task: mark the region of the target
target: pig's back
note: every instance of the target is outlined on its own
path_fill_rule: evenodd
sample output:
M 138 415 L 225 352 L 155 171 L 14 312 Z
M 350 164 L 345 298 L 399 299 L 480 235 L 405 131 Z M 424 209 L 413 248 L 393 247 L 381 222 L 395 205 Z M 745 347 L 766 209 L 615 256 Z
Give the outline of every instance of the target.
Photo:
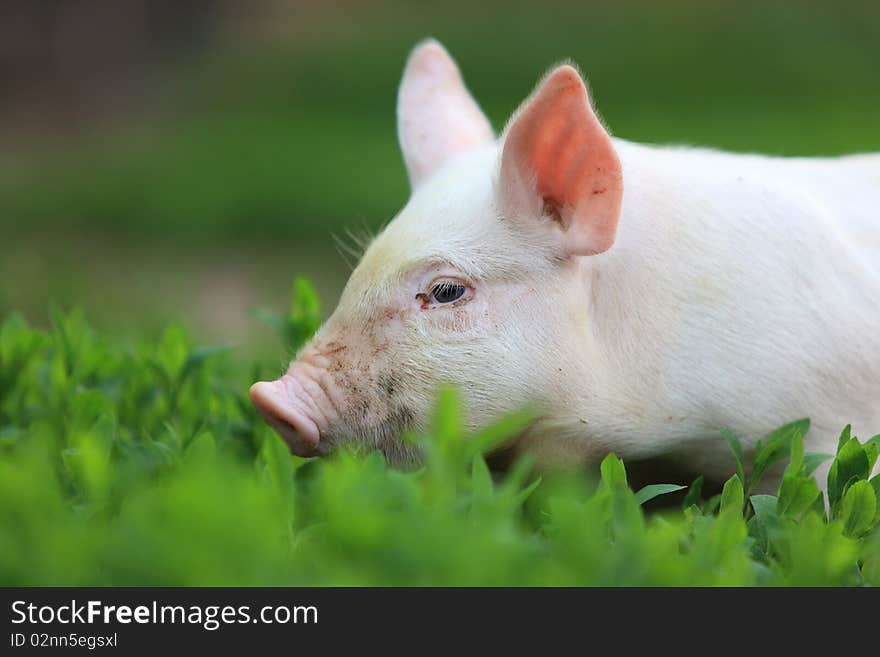
M 835 157 L 777 157 L 746 153 L 742 154 L 687 147 L 646 147 L 655 153 L 652 158 L 673 168 L 680 164 L 682 173 L 713 180 L 721 186 L 727 185 L 735 193 L 736 186 L 741 182 L 764 185 L 769 189 L 784 187 L 794 194 L 813 199 L 827 217 L 846 235 L 852 246 L 862 254 L 870 266 L 880 275 L 880 153 L 847 155 Z M 622 141 L 617 145 L 629 150 L 646 148 Z
M 729 166 L 766 180 L 791 185 L 792 189 L 816 200 L 830 219 L 847 235 L 852 246 L 863 254 L 871 267 L 880 273 L 880 154 L 863 154 L 834 157 L 774 157 L 745 154 L 741 155 L 721 153 L 722 157 L 729 159 Z
M 824 205 L 843 231 L 848 234 L 855 248 L 864 253 L 874 269 L 880 271 L 880 154 L 862 154 L 833 158 L 816 158 L 768 159 L 777 170 L 776 174 L 801 186 Z

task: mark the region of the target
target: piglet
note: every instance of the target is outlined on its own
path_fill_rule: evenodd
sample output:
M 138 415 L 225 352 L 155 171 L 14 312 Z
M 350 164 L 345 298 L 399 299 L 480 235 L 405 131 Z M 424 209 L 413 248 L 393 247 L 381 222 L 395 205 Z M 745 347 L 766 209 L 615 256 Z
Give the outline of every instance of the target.
M 568 63 L 551 69 L 498 136 L 466 88 L 454 61 L 437 41 L 418 44 L 406 65 L 397 100 L 398 135 L 412 190 L 408 203 L 369 245 L 346 286 L 335 311 L 277 381 L 254 383 L 250 394 L 258 410 L 300 456 L 322 455 L 347 440 L 362 443 L 400 465 L 419 461 L 417 449 L 400 439 L 403 428 L 424 430 L 438 386 L 451 383 L 462 391 L 469 426 L 475 429 L 527 403 L 540 411 L 539 419 L 510 445 L 512 451 L 530 450 L 544 468 L 593 463 L 611 450 L 632 462 L 661 457 L 709 477 L 726 477 L 733 470 L 728 449 L 717 430 L 726 425 L 741 437 L 748 455 L 759 438 L 787 420 L 811 417 L 806 450 L 833 453 L 839 431 L 848 422 L 860 436 L 880 431 L 880 154 L 830 158 L 778 158 L 685 147 L 660 147 L 613 139 L 596 114 L 581 74 Z

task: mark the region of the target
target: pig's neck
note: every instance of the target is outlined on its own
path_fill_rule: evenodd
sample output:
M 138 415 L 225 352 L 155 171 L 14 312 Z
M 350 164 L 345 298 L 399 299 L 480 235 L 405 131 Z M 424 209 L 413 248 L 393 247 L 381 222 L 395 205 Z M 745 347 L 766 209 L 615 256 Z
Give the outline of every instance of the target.
M 663 172 L 656 160 L 656 150 L 625 142 L 616 141 L 624 171 L 624 194 L 622 214 L 615 245 L 607 253 L 579 259 L 580 296 L 588 301 L 581 310 L 581 320 L 588 329 L 575 342 L 581 350 L 580 360 L 584 364 L 578 406 L 587 423 L 592 439 L 617 447 L 630 443 L 628 451 L 637 452 L 645 445 L 655 445 L 656 440 L 647 434 L 653 427 L 670 425 L 669 416 L 685 413 L 676 396 L 681 388 L 680 382 L 671 380 L 677 370 L 670 361 L 676 361 L 681 346 L 675 331 L 678 310 L 690 307 L 688 271 L 678 265 L 686 256 L 680 253 L 676 238 L 677 230 L 670 230 L 669 225 L 680 226 L 683 208 L 694 204 L 687 186 L 681 179 Z M 673 434 L 684 436 L 696 427 L 680 421 Z

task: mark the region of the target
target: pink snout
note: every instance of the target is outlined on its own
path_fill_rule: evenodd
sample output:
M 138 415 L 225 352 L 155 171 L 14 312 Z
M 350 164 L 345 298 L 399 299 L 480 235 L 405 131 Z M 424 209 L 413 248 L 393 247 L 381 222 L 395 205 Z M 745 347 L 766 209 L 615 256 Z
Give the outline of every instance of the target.
M 291 375 L 288 374 L 275 381 L 254 383 L 250 389 L 250 397 L 255 406 L 267 423 L 274 428 L 285 441 L 295 455 L 303 457 L 320 455 L 320 432 L 308 409 L 309 404 L 300 385 Z

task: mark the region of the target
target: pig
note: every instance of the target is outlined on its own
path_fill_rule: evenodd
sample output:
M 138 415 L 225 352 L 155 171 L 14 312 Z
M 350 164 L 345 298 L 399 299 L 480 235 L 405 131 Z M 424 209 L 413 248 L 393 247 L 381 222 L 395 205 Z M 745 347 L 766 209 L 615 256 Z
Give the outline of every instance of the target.
M 249 394 L 260 412 L 299 456 L 320 455 L 349 440 L 383 452 L 390 462 L 403 466 L 419 462 L 419 449 L 401 437 L 404 429 L 426 430 L 438 386 L 450 384 L 460 389 L 468 428 L 476 429 L 522 406 L 532 406 L 538 419 L 507 446 L 512 454 L 530 452 L 540 468 L 581 467 L 613 452 L 628 462 L 663 460 L 709 478 L 726 478 L 734 470 L 730 453 L 718 430 L 725 425 L 740 437 L 748 457 L 758 439 L 786 421 L 810 416 L 813 425 L 805 440 L 806 450 L 833 454 L 841 428 L 849 422 L 861 437 L 880 431 L 880 154 L 823 158 L 780 158 L 679 146 L 659 147 L 612 138 L 594 109 L 584 79 L 571 63 L 553 67 L 510 119 L 499 138 L 465 86 L 455 62 L 439 43 L 431 39 L 416 46 L 406 64 L 397 99 L 398 134 L 412 194 L 399 214 L 368 244 L 333 313 L 277 381 L 254 383 Z

